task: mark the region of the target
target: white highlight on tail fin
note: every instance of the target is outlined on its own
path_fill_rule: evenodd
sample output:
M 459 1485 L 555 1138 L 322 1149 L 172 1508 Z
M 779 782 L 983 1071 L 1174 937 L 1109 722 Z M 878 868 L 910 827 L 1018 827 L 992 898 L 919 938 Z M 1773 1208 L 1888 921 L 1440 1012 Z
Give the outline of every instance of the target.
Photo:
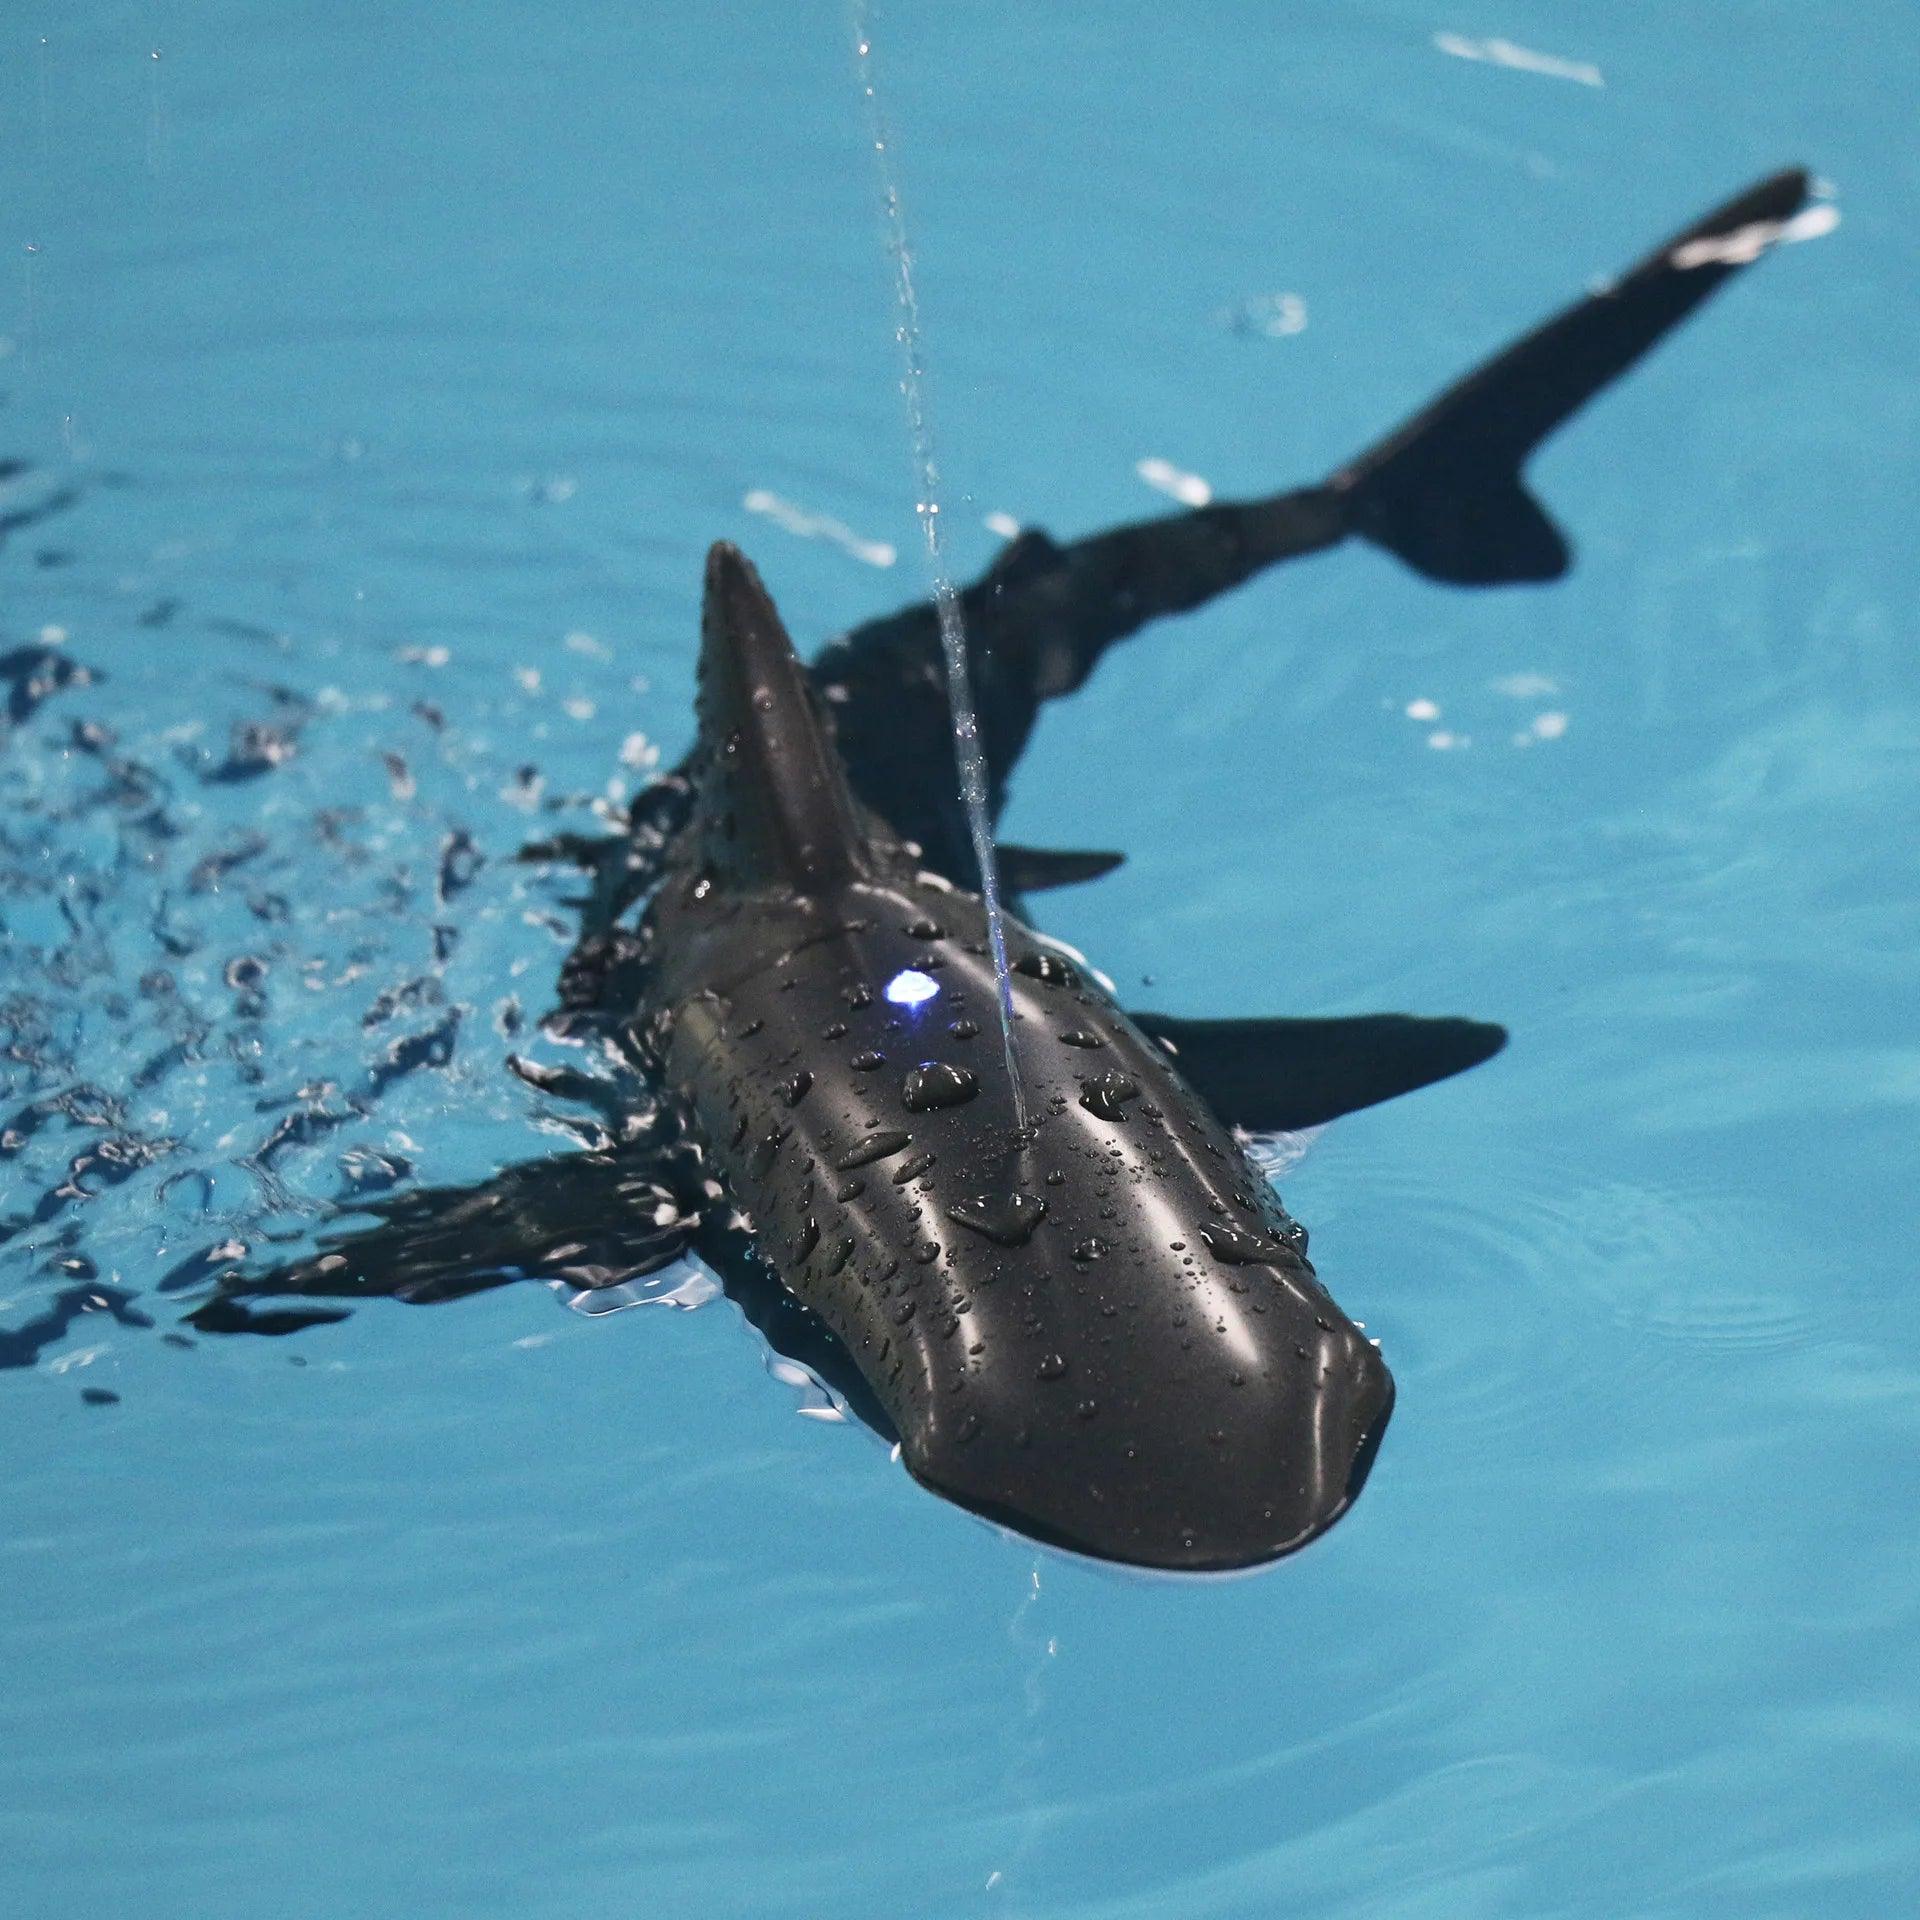
M 1670 256 L 1673 267 L 1684 270 L 1715 264 L 1738 266 L 1750 264 L 1776 243 L 1790 244 L 1831 234 L 1840 222 L 1839 208 L 1824 200 L 1808 206 L 1785 221 L 1755 221 L 1724 234 L 1703 236 L 1675 248 Z

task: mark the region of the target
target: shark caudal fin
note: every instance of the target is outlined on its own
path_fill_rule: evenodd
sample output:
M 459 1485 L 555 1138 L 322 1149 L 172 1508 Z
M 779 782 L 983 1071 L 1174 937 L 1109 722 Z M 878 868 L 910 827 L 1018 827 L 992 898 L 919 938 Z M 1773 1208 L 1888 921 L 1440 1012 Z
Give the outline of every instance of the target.
M 770 597 L 753 567 L 733 545 L 723 542 L 713 545 L 707 559 L 697 702 L 700 736 L 694 767 L 698 796 L 693 824 L 704 866 L 739 888 L 773 885 L 801 892 L 824 892 L 870 872 L 870 822 L 852 798 L 831 731 Z
M 1728 280 L 1767 251 L 1808 198 L 1808 175 L 1796 168 L 1764 179 L 1670 240 L 1616 282 L 1561 313 L 1466 377 L 1395 433 L 1332 478 L 1331 490 L 1346 502 L 1348 527 L 1430 578 L 1463 586 L 1539 581 L 1557 578 L 1569 565 L 1569 544 L 1522 482 L 1524 464 L 1543 440 L 1635 362 Z

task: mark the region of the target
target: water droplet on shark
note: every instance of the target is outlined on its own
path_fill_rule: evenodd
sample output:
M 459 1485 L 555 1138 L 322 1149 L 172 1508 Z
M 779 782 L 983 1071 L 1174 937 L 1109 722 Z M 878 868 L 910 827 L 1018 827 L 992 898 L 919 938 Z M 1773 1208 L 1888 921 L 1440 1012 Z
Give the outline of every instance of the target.
M 876 1070 L 885 1064 L 885 1055 L 877 1050 L 865 1050 L 854 1055 L 849 1064 L 854 1070 L 864 1072 Z
M 1108 1243 L 1097 1236 L 1089 1236 L 1074 1245 L 1071 1257 L 1078 1262 L 1091 1262 L 1102 1258 L 1109 1250 Z
M 1016 1247 L 1025 1245 L 1048 1211 L 1045 1201 L 1027 1193 L 1015 1192 L 1004 1196 L 983 1194 L 964 1199 L 949 1209 L 949 1217 L 1001 1246 Z
M 791 1129 L 784 1125 L 775 1125 L 760 1141 L 754 1149 L 749 1162 L 749 1173 L 756 1178 L 762 1178 L 768 1173 Z
M 1037 949 L 1020 957 L 1014 964 L 1013 970 L 1048 985 L 1071 987 L 1078 984 L 1078 974 L 1070 964 L 1059 956 L 1045 949 Z
M 913 1154 L 893 1172 L 892 1178 L 894 1185 L 905 1185 L 926 1172 L 934 1165 L 936 1156 L 930 1151 L 923 1149 Z
M 1050 1352 L 1042 1356 L 1036 1369 L 1037 1377 L 1044 1381 L 1053 1381 L 1064 1377 L 1068 1371 L 1068 1363 L 1060 1354 Z
M 780 1092 L 785 1104 L 790 1108 L 797 1106 L 805 1097 L 813 1085 L 813 1076 L 808 1070 L 800 1069 L 781 1084 Z
M 923 1062 L 909 1073 L 904 1085 L 903 1102 L 910 1112 L 925 1112 L 961 1104 L 973 1098 L 978 1093 L 978 1083 L 974 1075 L 966 1069 L 935 1062 Z
M 1200 1227 L 1201 1236 L 1217 1260 L 1226 1265 L 1248 1265 L 1270 1261 L 1283 1252 L 1280 1245 L 1267 1236 L 1249 1232 L 1225 1223 L 1210 1222 Z
M 1139 1097 L 1139 1088 L 1133 1080 L 1117 1070 L 1109 1070 L 1093 1077 L 1086 1082 L 1080 1097 L 1081 1106 L 1099 1118 L 1114 1121 L 1122 1119 L 1124 1104 Z
M 896 1129 L 871 1132 L 852 1144 L 833 1164 L 837 1171 L 848 1172 L 885 1158 L 907 1147 L 911 1141 L 910 1133 Z
M 977 1036 L 980 1028 L 974 1021 L 967 1019 L 960 1019 L 950 1023 L 949 1032 L 958 1039 L 967 1040 Z
M 1063 1043 L 1077 1048 L 1092 1049 L 1101 1047 L 1105 1044 L 1099 1035 L 1083 1029 L 1070 1029 L 1059 1035 Z

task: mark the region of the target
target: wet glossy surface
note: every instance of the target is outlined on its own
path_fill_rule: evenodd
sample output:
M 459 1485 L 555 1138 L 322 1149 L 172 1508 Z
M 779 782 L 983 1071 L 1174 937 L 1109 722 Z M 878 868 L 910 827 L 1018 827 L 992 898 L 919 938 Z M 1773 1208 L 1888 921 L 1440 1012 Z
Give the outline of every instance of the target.
M 1257 1580 L 1131 1585 L 975 1526 L 778 1380 L 728 1307 L 579 1319 L 525 1287 L 422 1313 L 379 1302 L 291 1339 L 164 1344 L 228 1237 L 309 1233 L 308 1197 L 479 1174 L 552 1147 L 581 1112 L 505 1066 L 599 1067 L 532 1033 L 565 945 L 559 892 L 507 855 L 689 737 L 700 554 L 720 534 L 752 548 L 804 643 L 912 596 L 919 582 L 858 555 L 913 538 L 884 280 L 839 8 L 664 28 L 622 9 L 486 6 L 434 23 L 333 9 L 72 7 L 5 27 L 4 446 L 4 652 L 59 627 L 91 686 L 44 662 L 7 674 L 5 923 L 48 957 L 7 981 L 8 1014 L 46 1067 L 10 1059 L 8 1221 L 79 1175 L 95 1191 L 0 1246 L 2 1524 L 0 1836 L 33 1913 L 194 1915 L 932 1914 L 1886 1915 L 1911 1902 L 1920 1688 L 1911 1515 L 1920 1496 L 1920 1299 L 1911 1283 L 1916 790 L 1913 38 L 1904 8 L 1463 14 L 949 10 L 896 20 L 890 61 L 962 569 L 989 556 L 989 512 L 1075 534 L 1154 507 L 1138 460 L 1240 491 L 1320 476 L 1503 339 L 1748 177 L 1801 158 L 1837 185 L 1839 230 L 1768 262 L 1549 450 L 1537 476 L 1579 552 L 1559 587 L 1448 593 L 1359 548 L 1307 562 L 1122 650 L 1039 730 L 1006 830 L 1041 847 L 1124 846 L 1129 864 L 1042 913 L 1143 1004 L 1187 1014 L 1452 1009 L 1507 1021 L 1514 1044 L 1475 1075 L 1330 1128 L 1285 1182 L 1321 1265 L 1392 1355 L 1401 1399 L 1363 1502 L 1325 1541 Z

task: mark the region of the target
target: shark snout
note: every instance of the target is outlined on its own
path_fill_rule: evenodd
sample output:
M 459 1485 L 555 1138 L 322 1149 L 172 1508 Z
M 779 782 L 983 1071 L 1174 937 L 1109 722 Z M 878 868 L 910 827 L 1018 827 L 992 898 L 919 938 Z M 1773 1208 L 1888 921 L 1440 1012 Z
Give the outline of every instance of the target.
M 905 1458 L 917 1478 L 965 1506 L 1052 1544 L 1095 1556 L 1163 1570 L 1214 1571 L 1252 1567 L 1296 1550 L 1332 1525 L 1356 1498 L 1378 1449 L 1394 1400 L 1393 1380 L 1379 1352 L 1351 1322 L 1329 1316 L 1327 1326 L 1275 1314 L 1284 1334 L 1255 1356 L 1231 1352 L 1215 1367 L 1171 1344 L 1154 1365 L 1128 1376 L 1059 1355 L 1040 1355 L 1035 1372 L 1059 1377 L 996 1405 L 980 1399 L 908 1437 Z

